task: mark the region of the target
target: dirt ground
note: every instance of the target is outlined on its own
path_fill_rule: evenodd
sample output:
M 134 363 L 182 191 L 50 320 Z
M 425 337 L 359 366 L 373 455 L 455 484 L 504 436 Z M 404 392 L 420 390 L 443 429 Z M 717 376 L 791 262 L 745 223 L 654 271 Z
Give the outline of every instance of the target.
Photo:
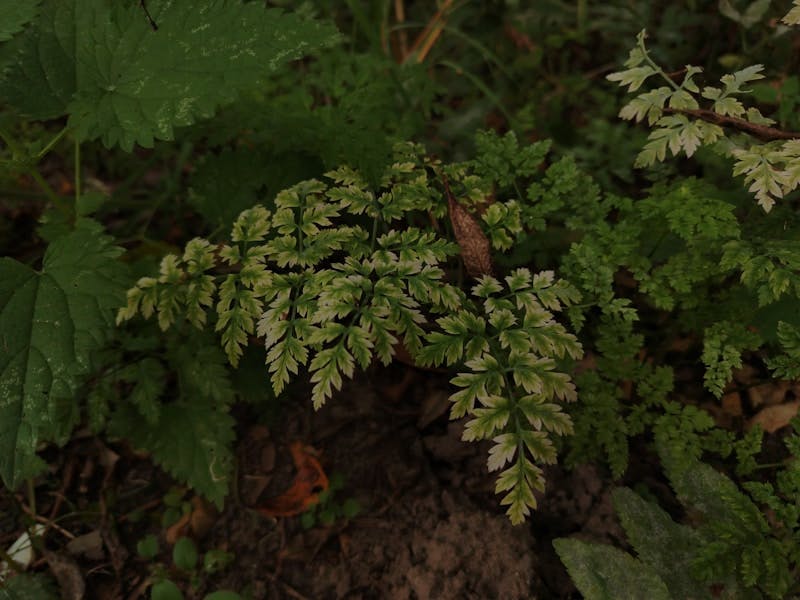
M 487 447 L 460 441 L 462 423 L 448 421 L 447 378 L 437 374 L 397 365 L 373 371 L 347 387 L 317 413 L 306 403 L 294 403 L 269 425 L 259 423 L 245 410 L 241 415 L 236 484 L 221 514 L 209 508 L 192 511 L 180 529 L 159 526 L 164 497 L 174 482 L 145 457 L 120 444 L 107 444 L 86 435 L 52 456 L 51 480 L 62 482 L 60 490 L 37 489 L 39 515 L 52 515 L 63 532 L 48 536 L 49 559 L 42 559 L 33 569 L 64 562 L 59 583 L 73 579 L 73 598 L 83 578 L 87 598 L 145 598 L 157 561 L 191 599 L 219 589 L 232 589 L 259 599 L 466 599 L 579 598 L 551 546 L 554 537 L 573 535 L 599 541 L 625 543 L 610 504 L 611 483 L 587 466 L 568 472 L 559 467 L 549 468 L 547 493 L 540 499 L 540 507 L 526 525 L 512 527 L 493 492 L 494 477 L 486 471 Z M 339 517 L 329 526 L 302 527 L 299 517 L 269 517 L 256 510 L 289 487 L 295 474 L 289 446 L 299 439 L 313 453 L 328 477 L 335 474 L 343 483 L 335 499 L 355 501 L 361 509 L 354 518 Z M 201 553 L 213 548 L 232 553 L 233 561 L 221 571 L 192 579 L 170 567 L 170 543 L 177 534 L 194 537 Z M 136 544 L 148 531 L 158 536 L 162 550 L 153 562 L 137 557 Z M 2 523 L 4 544 L 20 531 L 8 517 Z M 95 539 L 94 547 L 78 549 L 72 538 Z M 23 495 L 9 505 L 6 517 L 25 504 Z M 187 494 L 184 501 L 203 506 Z

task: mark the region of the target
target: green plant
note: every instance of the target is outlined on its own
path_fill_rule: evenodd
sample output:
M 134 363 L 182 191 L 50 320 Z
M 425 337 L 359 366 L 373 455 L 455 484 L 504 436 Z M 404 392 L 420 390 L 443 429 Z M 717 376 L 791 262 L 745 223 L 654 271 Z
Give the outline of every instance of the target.
M 615 508 L 637 557 L 610 546 L 588 543 L 573 539 L 559 539 L 553 543 L 577 586 L 586 598 L 636 598 L 645 595 L 650 598 L 760 598 L 763 594 L 770 598 L 792 597 L 797 591 L 798 571 L 800 567 L 800 523 L 796 497 L 800 481 L 797 461 L 800 421 L 794 420 L 795 434 L 785 441 L 792 458 L 777 475 L 778 485 L 754 481 L 744 482 L 741 487 L 710 466 L 701 462 L 664 437 L 657 437 L 659 452 L 672 486 L 691 519 L 689 524 L 679 524 L 654 502 L 646 500 L 628 488 L 618 488 L 613 495 Z M 767 519 L 758 504 L 770 509 L 771 518 Z
M 720 151 L 734 158 L 733 175 L 744 175 L 744 182 L 765 211 L 771 210 L 777 200 L 792 192 L 800 182 L 800 148 L 797 134 L 772 127 L 776 120 L 763 116 L 758 108 L 751 106 L 746 108 L 739 97 L 752 92 L 745 86 L 764 77 L 764 65 L 757 64 L 720 77 L 721 87 L 707 86 L 700 89 L 694 79 L 703 71 L 700 67 L 686 64 L 680 84 L 653 60 L 645 44 L 646 34 L 644 30 L 637 36 L 637 46 L 630 52 L 625 71 L 610 74 L 607 78 L 627 87 L 629 92 L 636 92 L 651 76 L 658 76 L 666 85 L 641 93 L 620 110 L 620 118 L 639 122 L 645 119 L 653 129 L 648 142 L 637 158 L 636 165 L 642 167 L 665 160 L 668 148 L 674 156 L 683 151 L 690 158 L 701 146 L 714 144 Z M 800 25 L 800 12 L 796 6 L 781 20 L 788 25 Z M 759 2 L 752 5 L 751 9 L 762 14 L 770 3 Z M 727 16 L 748 19 L 748 24 L 754 22 L 747 14 L 743 17 L 731 7 Z M 701 108 L 703 101 L 709 108 Z
M 333 473 L 330 478 L 328 488 L 320 492 L 318 501 L 300 516 L 300 521 L 303 527 L 307 529 L 312 528 L 318 523 L 324 526 L 331 526 L 339 519 L 349 520 L 357 516 L 361 509 L 357 501 L 351 497 L 342 499 L 341 494 L 345 485 L 344 476 L 339 473 Z
M 1 25 L 0 95 L 4 104 L 33 121 L 67 117 L 67 125 L 48 143 L 20 144 L 13 138 L 6 113 L 0 134 L 7 147 L 4 158 L 11 169 L 28 174 L 40 185 L 57 210 L 48 237 L 51 241 L 40 272 L 8 257 L 0 262 L 0 335 L 4 341 L 0 364 L 5 399 L 0 410 L 0 476 L 10 489 L 43 470 L 35 450 L 41 442 L 65 443 L 81 415 L 76 397 L 82 381 L 96 363 L 94 358 L 113 331 L 112 313 L 128 280 L 127 269 L 116 259 L 121 252 L 100 225 L 80 212 L 89 196 L 81 187 L 81 144 L 99 137 L 107 147 L 118 145 L 128 151 L 136 144 L 151 147 L 156 139 L 173 139 L 176 129 L 212 115 L 219 106 L 230 102 L 240 93 L 257 87 L 266 75 L 290 59 L 332 42 L 337 37 L 333 29 L 302 17 L 247 4 L 210 1 L 190 6 L 154 0 L 147 5 L 159 28 L 154 32 L 138 5 L 109 4 L 101 0 L 60 2 L 28 0 L 17 4 Z M 75 164 L 75 204 L 55 193 L 37 170 L 36 164 L 65 137 L 72 139 Z M 141 390 L 141 403 L 152 396 L 152 390 Z
M 704 596 L 717 583 L 729 594 L 784 594 L 797 574 L 795 436 L 777 466 L 762 463 L 761 433 L 720 429 L 704 407 L 737 388 L 731 372 L 748 364 L 766 381 L 800 375 L 800 247 L 795 239 L 798 154 L 794 133 L 798 90 L 790 28 L 774 25 L 768 2 L 663 2 L 446 4 L 433 20 L 426 3 L 408 3 L 408 21 L 392 24 L 390 3 L 308 2 L 291 15 L 240 0 L 208 0 L 198 3 L 29 0 L 0 7 L 0 185 L 21 188 L 20 203 L 40 219 L 33 245 L 3 227 L 0 270 L 0 478 L 12 490 L 43 473 L 42 445 L 67 443 L 76 425 L 147 451 L 173 478 L 222 507 L 233 474 L 236 402 L 260 413 L 310 382 L 312 405 L 319 409 L 358 372 L 391 361 L 401 345 L 419 365 L 451 370 L 452 418 L 465 418 L 464 440 L 490 440 L 488 464 L 512 522 L 520 523 L 536 505 L 546 466 L 564 449 L 568 464 L 606 460 L 614 477 L 625 474 L 631 451 L 655 439 L 668 476 L 690 517 L 684 527 L 628 491 L 617 492 L 616 503 L 639 558 L 565 541 L 557 543 L 580 587 L 642 578 L 654 596 Z M 181 598 L 176 581 L 196 582 L 235 560 L 221 549 L 199 555 L 192 541 L 182 539 L 162 565 L 156 537 L 146 537 L 136 550 L 153 568 L 153 598 Z M 660 43 L 648 49 L 642 32 L 624 70 L 608 77 L 635 92 L 658 77 L 664 82 L 633 97 L 619 115 L 652 126 L 634 171 L 631 165 L 646 133 L 610 119 L 618 104 L 617 90 L 596 80 L 623 49 L 617 44 L 646 25 Z M 356 508 L 332 486 L 302 519 L 306 526 L 350 517 Z M 642 519 L 652 520 L 681 551 L 679 572 L 642 539 Z M 169 527 L 191 510 L 182 487 L 165 495 L 162 527 Z M 719 85 L 699 86 L 700 66 L 672 74 L 660 65 L 696 62 L 711 74 L 724 67 Z M 403 35 L 419 28 L 426 47 L 403 50 Z M 731 170 L 744 176 L 757 200 L 730 181 Z M 737 483 L 710 469 L 702 459 L 735 473 Z M 473 132 L 489 123 L 511 133 Z M 784 21 L 800 22 L 799 2 Z M 668 151 L 694 160 L 665 162 Z M 342 37 L 322 17 L 353 33 Z M 709 41 L 710 27 L 730 33 Z M 20 576 L 18 586 L 44 579 Z M 597 576 L 619 566 L 611 580 Z M 72 178 L 56 186 L 72 164 Z M 236 597 L 222 590 L 209 598 Z
M 155 600 L 162 599 L 180 599 L 184 597 L 178 586 L 172 579 L 178 577 L 188 578 L 190 587 L 195 588 L 202 582 L 203 577 L 210 576 L 231 564 L 235 558 L 232 554 L 219 549 L 208 550 L 201 556 L 194 541 L 187 537 L 180 537 L 172 547 L 171 560 L 174 569 L 170 569 L 156 559 L 161 550 L 157 536 L 148 534 L 137 542 L 137 554 L 150 563 L 149 568 L 154 582 L 150 591 L 150 597 Z M 219 590 L 205 595 L 205 600 L 215 599 L 220 600 L 235 600 L 241 596 L 229 590 Z
M 163 330 L 182 320 L 198 328 L 214 325 L 231 364 L 235 366 L 253 334 L 264 339 L 274 393 L 281 393 L 291 378 L 308 368 L 315 408 L 319 408 L 359 367 L 365 369 L 375 359 L 388 364 L 399 342 L 424 365 L 464 365 L 453 383 L 463 389 L 453 395 L 453 418 L 471 415 L 465 435 L 466 440 L 494 439 L 488 467 L 493 471 L 512 463 L 499 476 L 497 487 L 513 521 L 519 523 L 535 504 L 533 489 L 544 487 L 542 472 L 531 459 L 547 463 L 556 460 L 549 434 L 569 433 L 571 422 L 551 400 L 572 401 L 576 395 L 567 375 L 558 371 L 556 359 L 580 356 L 580 345 L 552 315 L 577 300 L 576 290 L 547 272 L 534 275 L 526 269 L 516 269 L 501 282 L 490 275 L 489 247 L 509 248 L 520 228 L 518 201 L 495 202 L 483 213 L 484 235 L 478 220 L 453 199 L 447 181 L 464 188 L 464 196 L 481 201 L 490 185 L 508 186 L 518 175 L 534 174 L 547 145 L 534 145 L 517 154 L 514 136 L 479 138 L 482 150 L 474 163 L 443 167 L 413 146 L 403 145 L 375 191 L 352 169 L 343 167 L 327 174 L 330 183 L 314 180 L 303 182 L 276 195 L 274 212 L 260 206 L 244 211 L 233 225 L 229 244 L 214 245 L 200 237 L 188 243 L 183 256 L 169 255 L 161 261 L 159 277 L 142 277 L 128 293 L 128 305 L 118 313 L 118 323 L 137 315 L 155 316 Z M 445 279 L 445 268 L 459 247 L 432 231 L 410 225 L 426 212 L 439 219 L 449 214 L 466 270 L 479 279 L 469 296 Z M 429 168 L 438 174 L 446 189 L 428 174 Z

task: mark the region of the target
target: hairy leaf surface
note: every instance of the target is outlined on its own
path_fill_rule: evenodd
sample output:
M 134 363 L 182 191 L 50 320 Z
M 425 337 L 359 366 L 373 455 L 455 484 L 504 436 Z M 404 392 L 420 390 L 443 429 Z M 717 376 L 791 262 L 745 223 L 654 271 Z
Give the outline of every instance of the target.
M 586 600 L 602 600 L 613 598 L 618 600 L 647 598 L 653 600 L 672 600 L 667 587 L 652 568 L 624 552 L 610 546 L 586 543 L 575 539 L 558 539 L 553 542 L 559 556 L 566 566 L 571 577 Z
M 5 2 L 0 5 L 0 42 L 9 40 L 35 17 L 41 0 L 16 0 L 13 2 Z
M 13 489 L 24 479 L 35 474 L 41 463 L 34 453 L 39 440 L 64 441 L 77 419 L 77 409 L 72 397 L 81 378 L 89 369 L 92 352 L 100 347 L 113 326 L 113 310 L 122 303 L 127 279 L 125 269 L 114 259 L 123 251 L 113 245 L 95 221 L 84 221 L 71 233 L 48 246 L 41 273 L 9 258 L 0 259 L 0 475 L 7 486 Z
M 162 407 L 157 425 L 153 426 L 137 416 L 132 406 L 126 406 L 116 414 L 111 429 L 115 434 L 131 439 L 135 445 L 151 452 L 155 461 L 179 480 L 188 483 L 191 487 L 221 508 L 228 489 L 228 481 L 233 461 L 231 445 L 235 437 L 234 420 L 225 410 L 219 410 L 209 398 L 198 397 L 190 400 L 182 400 Z
M 277 10 L 267 10 L 255 3 L 215 0 L 189 3 L 170 0 L 151 0 L 147 6 L 159 28 L 153 29 L 139 3 L 109 3 L 102 0 L 49 1 L 44 4 L 39 27 L 31 28 L 22 53 L 0 84 L 0 89 L 11 104 L 34 118 L 48 118 L 70 113 L 70 123 L 82 139 L 102 138 L 107 146 L 119 145 L 128 151 L 136 144 L 151 147 L 155 139 L 172 139 L 174 127 L 190 125 L 198 119 L 211 116 L 220 105 L 232 102 L 241 91 L 259 88 L 264 77 L 288 61 L 337 39 L 333 28 Z

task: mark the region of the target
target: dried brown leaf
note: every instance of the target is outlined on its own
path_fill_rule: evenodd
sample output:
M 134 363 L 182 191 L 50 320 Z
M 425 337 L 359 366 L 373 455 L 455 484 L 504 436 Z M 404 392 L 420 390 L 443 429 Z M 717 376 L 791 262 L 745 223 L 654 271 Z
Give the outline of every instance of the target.
M 461 249 L 461 256 L 468 274 L 475 278 L 485 275 L 491 275 L 493 271 L 491 259 L 490 243 L 479 224 L 478 220 L 448 193 L 448 200 L 449 214 L 456 240 Z

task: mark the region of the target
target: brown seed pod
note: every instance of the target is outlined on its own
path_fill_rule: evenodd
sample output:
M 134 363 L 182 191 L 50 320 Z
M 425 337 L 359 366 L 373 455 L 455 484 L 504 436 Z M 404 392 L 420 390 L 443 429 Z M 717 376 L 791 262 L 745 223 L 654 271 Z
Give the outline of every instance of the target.
M 484 233 L 477 219 L 469 211 L 456 201 L 450 190 L 446 177 L 444 181 L 445 189 L 448 200 L 449 214 L 456 240 L 461 249 L 462 259 L 468 274 L 475 278 L 493 273 L 491 258 L 490 242 Z

